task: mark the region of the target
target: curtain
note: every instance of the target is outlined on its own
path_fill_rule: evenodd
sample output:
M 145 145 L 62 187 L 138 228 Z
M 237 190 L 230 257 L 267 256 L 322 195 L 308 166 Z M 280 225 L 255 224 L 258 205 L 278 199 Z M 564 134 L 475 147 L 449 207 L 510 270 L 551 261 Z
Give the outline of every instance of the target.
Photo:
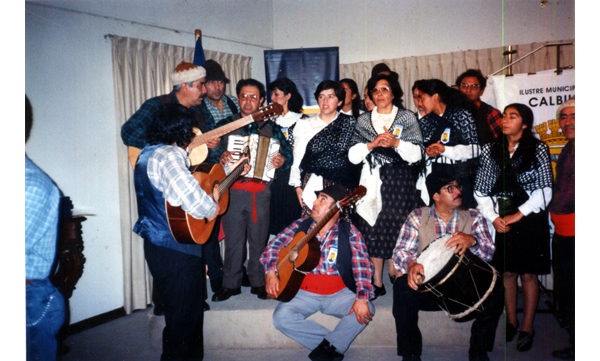
M 454 84 L 456 79 L 461 73 L 470 68 L 480 69 L 485 77 L 505 67 L 508 63 L 503 56 L 504 47 L 477 50 L 471 50 L 441 54 L 423 56 L 381 60 L 340 65 L 340 78 L 349 78 L 355 80 L 363 97 L 366 84 L 371 75 L 371 70 L 376 63 L 384 62 L 394 71 L 399 74 L 399 82 L 404 92 L 403 105 L 408 109 L 416 111 L 412 96 L 412 86 L 416 80 L 435 78 L 442 80 L 450 86 Z M 556 57 L 557 47 L 547 47 L 512 66 L 513 74 L 524 73 L 532 73 L 556 68 Z M 562 45 L 560 49 L 560 63 L 562 67 L 575 64 L 575 45 Z M 512 49 L 518 51 L 513 56 L 513 62 L 547 43 L 513 45 Z M 574 42 L 573 38 L 564 42 Z M 486 89 L 486 93 L 491 91 L 491 89 Z M 551 42 L 558 43 L 563 41 Z
M 116 127 L 119 140 L 121 127 L 146 99 L 171 92 L 172 87 L 169 76 L 177 64 L 184 60 L 189 62 L 193 60 L 194 47 L 184 47 L 112 35 L 112 54 L 114 87 L 115 91 Z M 119 192 L 124 273 L 124 309 L 128 315 L 134 310 L 146 308 L 151 302 L 152 285 L 150 272 L 145 262 L 142 239 L 131 230 L 137 220 L 137 207 L 133 177 L 133 170 L 129 163 L 126 147 L 119 141 L 117 153 L 119 160 Z M 212 59 L 221 65 L 227 77 L 235 84 L 241 79 L 250 77 L 252 57 L 204 50 L 206 59 Z M 229 86 L 226 91 L 230 95 L 235 95 L 235 86 Z

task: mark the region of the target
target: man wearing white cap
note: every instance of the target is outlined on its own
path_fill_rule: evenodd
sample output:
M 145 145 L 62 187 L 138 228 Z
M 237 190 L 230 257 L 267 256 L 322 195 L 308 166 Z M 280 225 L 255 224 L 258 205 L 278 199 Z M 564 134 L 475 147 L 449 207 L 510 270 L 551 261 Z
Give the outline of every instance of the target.
M 173 89 L 171 93 L 160 96 L 154 97 L 145 101 L 142 105 L 129 119 L 121 128 L 121 136 L 123 141 L 129 148 L 130 161 L 134 167 L 139 153 L 147 143 L 146 137 L 147 129 L 154 118 L 157 111 L 162 104 L 178 103 L 191 110 L 194 114 L 195 122 L 195 126 L 202 131 L 205 131 L 205 118 L 200 106 L 207 92 L 205 86 L 205 82 L 206 70 L 202 67 L 188 62 L 182 61 L 170 75 L 171 81 L 173 85 Z M 215 148 L 220 143 L 220 137 L 207 142 L 208 148 Z

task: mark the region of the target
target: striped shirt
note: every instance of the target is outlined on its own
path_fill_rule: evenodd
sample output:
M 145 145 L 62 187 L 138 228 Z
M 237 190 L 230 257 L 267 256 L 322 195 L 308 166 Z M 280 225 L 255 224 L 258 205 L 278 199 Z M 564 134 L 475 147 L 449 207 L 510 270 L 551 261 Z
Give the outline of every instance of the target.
M 402 273 L 407 273 L 407 269 L 409 264 L 416 261 L 417 257 L 419 230 L 422 216 L 422 208 L 418 208 L 410 213 L 401 229 L 392 258 L 395 268 Z M 473 209 L 469 209 L 471 215 L 472 225 L 471 235 L 475 237 L 477 241 L 476 245 L 469 249 L 472 253 L 485 261 L 491 261 L 495 249 L 495 245 L 489 232 L 486 221 L 479 211 Z M 458 211 L 455 210 L 448 224 L 435 212 L 435 207 L 431 206 L 429 215 L 435 219 L 435 229 L 436 239 L 448 234 L 454 233 L 458 231 Z
M 369 258 L 364 239 L 356 227 L 353 224 L 350 229 L 350 245 L 352 253 L 352 270 L 356 284 L 357 289 L 356 294 L 356 299 L 368 301 L 374 296 L 374 288 L 371 283 L 371 279 L 373 274 L 373 266 Z M 264 268 L 266 273 L 277 270 L 277 263 L 280 250 L 289 245 L 296 234 L 300 224 L 305 219 L 298 219 L 280 233 L 268 243 L 260 258 L 260 261 Z M 340 275 L 335 262 L 329 262 L 328 260 L 332 247 L 337 248 L 337 244 L 339 229 L 339 220 L 326 232 L 325 236 L 317 235 L 317 239 L 321 242 L 321 255 L 319 263 L 315 269 L 310 274 L 329 275 L 336 276 Z M 309 230 L 317 223 L 314 221 Z
M 59 221 L 58 217 L 59 213 L 60 191 L 50 178 L 25 155 L 25 252 L 26 280 L 43 279 L 48 277 L 56 254 L 57 237 Z
M 197 219 L 203 219 L 214 215 L 216 208 L 215 202 L 200 186 L 189 170 L 190 165 L 190 161 L 185 150 L 180 147 L 172 145 L 161 145 L 149 157 L 147 169 L 149 179 L 152 185 L 162 192 L 164 198 L 173 206 L 181 206 L 183 210 L 192 216 Z

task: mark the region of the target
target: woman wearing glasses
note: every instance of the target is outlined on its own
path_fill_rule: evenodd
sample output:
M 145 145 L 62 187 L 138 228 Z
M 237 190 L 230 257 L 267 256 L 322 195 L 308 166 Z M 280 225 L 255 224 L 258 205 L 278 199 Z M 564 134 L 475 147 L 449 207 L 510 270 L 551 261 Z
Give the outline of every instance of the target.
M 289 184 L 295 188 L 299 204 L 303 207 L 302 217 L 308 217 L 313 204 L 316 199 L 315 191 L 319 191 L 333 183 L 338 183 L 351 190 L 358 186 L 359 168 L 350 163 L 347 156 L 350 142 L 356 122 L 356 118 L 339 112 L 345 98 L 345 90 L 339 82 L 328 80 L 324 80 L 318 85 L 314 95 L 320 110 L 318 114 L 297 123 L 293 133 L 294 139 L 293 160 Z
M 367 112 L 359 116 L 348 157 L 353 164 L 362 164 L 360 183 L 367 188 L 367 193 L 356 209 L 357 215 L 357 227 L 364 236 L 370 256 L 375 268 L 373 282 L 375 289 L 375 297 L 384 295 L 386 291 L 382 281 L 384 259 L 388 259 L 388 272 L 393 282 L 396 272 L 391 260 L 400 229 L 408 214 L 416 207 L 415 184 L 415 170 L 411 165 L 421 161 L 424 149 L 420 130 L 414 113 L 405 109 L 402 104 L 402 90 L 396 78 L 391 75 L 380 74 L 368 81 L 367 88 L 368 94 L 375 104 L 375 108 L 371 112 Z
M 537 275 L 550 273 L 550 249 L 547 207 L 552 197 L 553 176 L 550 161 L 548 146 L 536 138 L 532 134 L 533 114 L 530 108 L 523 104 L 514 103 L 507 106 L 503 114 L 503 134 L 496 140 L 483 146 L 480 165 L 475 184 L 475 197 L 482 213 L 493 227 L 496 233 L 495 238 L 496 250 L 491 263 L 504 275 L 507 320 L 506 331 L 506 341 L 510 343 L 516 334 L 519 326 L 517 315 L 517 277 L 520 277 L 523 290 L 523 318 L 517 341 L 517 350 L 526 351 L 531 348 L 534 336 L 533 323 L 539 295 Z
M 415 83 L 415 88 L 420 94 L 420 104 L 426 115 L 420 121 L 420 125 L 427 156 L 426 171 L 418 181 L 417 187 L 421 192 L 421 197 L 424 204 L 429 204 L 429 196 L 425 184 L 425 177 L 432 172 L 443 171 L 454 175 L 464 189 L 462 206 L 473 209 L 476 205 L 473 195 L 473 185 L 477 171 L 480 149 L 476 124 L 471 111 L 471 104 L 468 100 L 460 91 L 451 88 L 445 83 L 438 79 L 423 80 Z

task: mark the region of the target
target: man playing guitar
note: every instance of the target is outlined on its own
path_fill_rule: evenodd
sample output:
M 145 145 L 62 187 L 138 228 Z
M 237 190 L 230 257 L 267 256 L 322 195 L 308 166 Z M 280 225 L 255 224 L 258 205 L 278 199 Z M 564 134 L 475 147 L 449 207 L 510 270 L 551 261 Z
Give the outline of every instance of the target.
M 343 360 L 343 354 L 355 338 L 371 321 L 375 311 L 374 307 L 369 300 L 373 297 L 374 289 L 371 283 L 373 266 L 368 256 L 363 237 L 354 225 L 341 221 L 339 211 L 322 227 L 315 237 L 320 242 L 320 258 L 317 266 L 311 271 L 305 274 L 297 294 L 288 302 L 280 302 L 274 312 L 273 321 L 276 328 L 312 351 L 309 355 L 310 360 Z M 336 202 L 343 198 L 347 192 L 343 186 L 335 184 L 317 192 L 317 199 L 313 204 L 311 218 L 299 219 L 290 225 L 268 244 L 260 259 L 266 273 L 266 291 L 272 298 L 277 298 L 280 290 L 280 276 L 278 272 L 278 259 L 281 249 L 289 245 L 297 233 L 312 230 L 333 207 L 337 207 Z M 318 311 L 341 319 L 334 332 L 306 318 Z

